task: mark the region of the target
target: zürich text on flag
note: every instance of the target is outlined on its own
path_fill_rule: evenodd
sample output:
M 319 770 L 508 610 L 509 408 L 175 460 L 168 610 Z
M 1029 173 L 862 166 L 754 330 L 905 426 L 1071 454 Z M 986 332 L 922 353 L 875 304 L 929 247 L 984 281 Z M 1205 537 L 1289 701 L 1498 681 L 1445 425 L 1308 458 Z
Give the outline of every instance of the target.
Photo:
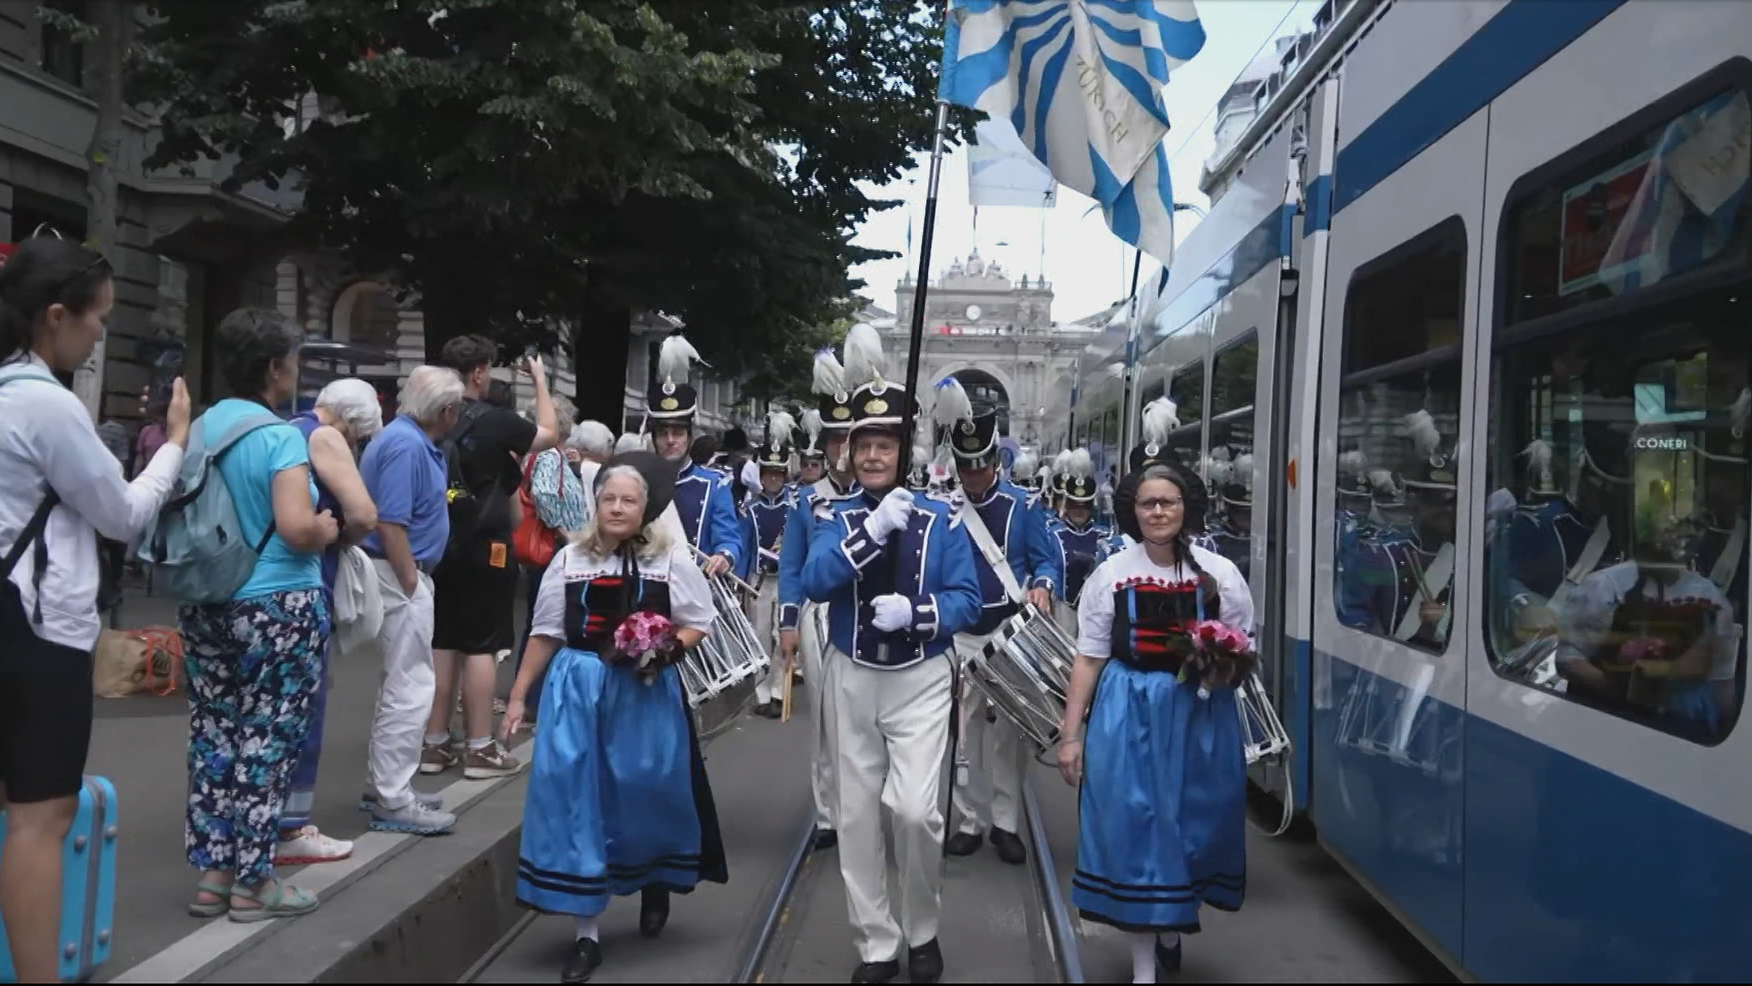
M 1063 184 L 1097 200 L 1115 234 L 1167 264 L 1171 256 L 1173 201 L 1163 140 L 1170 126 L 1161 93 L 1172 71 L 1200 51 L 1206 39 L 1192 0 L 951 0 L 939 99 L 1008 120 L 1025 147 Z

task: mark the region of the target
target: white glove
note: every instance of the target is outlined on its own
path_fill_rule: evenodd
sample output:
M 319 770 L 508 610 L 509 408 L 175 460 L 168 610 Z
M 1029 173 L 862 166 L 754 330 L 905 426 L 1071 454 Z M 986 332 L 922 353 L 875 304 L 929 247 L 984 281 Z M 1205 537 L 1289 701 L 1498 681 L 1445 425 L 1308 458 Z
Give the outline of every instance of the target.
M 886 632 L 898 631 L 909 626 L 912 620 L 912 606 L 910 600 L 899 594 L 890 593 L 875 598 L 872 602 L 874 612 L 872 623 L 876 629 Z
M 865 521 L 865 529 L 873 540 L 879 543 L 886 541 L 889 535 L 906 527 L 913 509 L 914 493 L 904 488 L 896 488 L 886 495 Z

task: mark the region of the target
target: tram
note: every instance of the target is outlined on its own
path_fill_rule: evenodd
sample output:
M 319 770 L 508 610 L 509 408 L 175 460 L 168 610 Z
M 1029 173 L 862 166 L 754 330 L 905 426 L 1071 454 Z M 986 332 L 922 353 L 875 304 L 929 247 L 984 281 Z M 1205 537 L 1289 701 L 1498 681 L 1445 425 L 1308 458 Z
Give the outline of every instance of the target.
M 1122 450 L 1135 445 L 1141 406 L 1165 393 L 1178 404 L 1174 451 L 1211 484 L 1214 533 L 1251 580 L 1272 692 L 1296 746 L 1289 768 L 1255 777 L 1305 816 L 1329 851 L 1459 973 L 1485 981 L 1739 981 L 1752 962 L 1752 724 L 1738 723 L 1744 696 L 1752 338 L 1752 211 L 1746 196 L 1752 141 L 1752 4 L 1685 0 L 1329 0 L 1309 37 L 1261 91 L 1262 113 L 1219 169 L 1234 180 L 1144 295 L 1131 336 L 1068 383 L 1070 439 Z

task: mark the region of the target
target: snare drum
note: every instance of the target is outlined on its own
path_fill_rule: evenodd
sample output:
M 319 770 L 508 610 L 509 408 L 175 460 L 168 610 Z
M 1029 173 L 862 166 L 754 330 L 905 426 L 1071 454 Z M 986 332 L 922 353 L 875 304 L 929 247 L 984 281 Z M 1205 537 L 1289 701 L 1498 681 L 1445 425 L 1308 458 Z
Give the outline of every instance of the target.
M 1064 715 L 1068 688 L 1075 657 L 1075 643 L 1053 618 L 1030 605 L 1000 625 L 979 654 L 971 656 L 966 669 L 970 683 L 1042 753 L 1055 745 Z
M 710 579 L 717 615 L 707 636 L 685 655 L 679 670 L 688 701 L 695 717 L 699 738 L 703 742 L 721 733 L 754 704 L 756 686 L 769 672 L 770 658 L 745 610 L 736 590 L 723 578 Z
M 1236 704 L 1240 719 L 1246 762 L 1250 765 L 1264 759 L 1277 758 L 1290 750 L 1289 737 L 1274 708 L 1257 673 L 1249 675 L 1236 690 Z

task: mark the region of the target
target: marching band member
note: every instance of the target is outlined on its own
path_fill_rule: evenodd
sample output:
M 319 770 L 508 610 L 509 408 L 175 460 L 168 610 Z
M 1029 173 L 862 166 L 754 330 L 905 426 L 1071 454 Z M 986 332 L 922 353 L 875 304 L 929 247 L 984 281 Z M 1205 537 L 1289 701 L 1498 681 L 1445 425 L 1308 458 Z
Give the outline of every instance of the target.
M 674 466 L 647 451 L 616 455 L 603 465 L 595 480 L 596 511 L 582 532 L 556 555 L 539 589 L 526 652 L 502 723 L 507 742 L 522 723 L 528 689 L 547 670 L 524 820 L 516 896 L 533 910 L 577 916 L 576 941 L 562 968 L 562 982 L 586 982 L 602 960 L 597 918 L 612 897 L 641 892 L 640 932 L 654 938 L 667 924 L 670 892 L 689 893 L 701 880 L 725 883 L 727 872 L 715 810 L 678 669 L 671 663 L 654 672 L 611 660 L 616 629 L 634 612 L 656 613 L 672 621 L 680 649 L 697 645 L 716 617 L 712 593 L 689 545 L 676 543 L 668 526 L 658 522 L 674 488 Z
M 1115 495 L 1118 524 L 1136 542 L 1097 567 L 1085 585 L 1079 609 L 1078 654 L 1068 692 L 1058 760 L 1063 779 L 1079 789 L 1080 836 L 1072 899 L 1083 917 L 1133 934 L 1134 983 L 1155 982 L 1158 968 L 1172 972 L 1180 966 L 1180 933 L 1198 932 L 1200 904 L 1236 911 L 1244 900 L 1246 764 L 1234 690 L 1179 682 L 1180 652 L 1167 638 L 1208 617 L 1251 635 L 1255 614 L 1248 586 L 1230 561 L 1189 542 L 1202 523 L 1207 497 L 1203 482 L 1173 464 L 1153 463 L 1123 479 Z M 1085 740 L 1082 723 L 1094 695 Z
M 975 409 L 959 381 L 950 376 L 937 385 L 934 416 L 948 443 L 964 494 L 953 499 L 955 514 L 973 542 L 982 602 L 978 621 L 954 637 L 956 656 L 962 666 L 977 658 L 1000 625 L 1019 610 L 1025 585 L 1027 601 L 1044 614 L 1051 615 L 1051 597 L 1064 580 L 1059 552 L 1039 513 L 1027 508 L 1025 491 L 998 476 L 998 425 L 996 408 Z M 1008 718 L 987 716 L 979 694 L 968 681 L 961 696 L 971 714 L 964 714 L 962 744 L 969 768 L 965 784 L 957 782 L 951 795 L 961 822 L 945 848 L 950 855 L 967 856 L 981 848 L 981 830 L 989 823 L 989 839 L 1003 862 L 1018 866 L 1026 861 L 1026 851 L 1018 833 L 1026 750 L 1020 733 Z
M 818 683 L 814 691 L 815 748 L 811 764 L 811 781 L 817 816 L 814 847 L 821 850 L 838 844 L 834 818 L 838 800 L 835 781 L 833 691 L 828 685 L 824 657 L 826 645 L 817 613 L 820 604 L 808 602 L 803 590 L 803 571 L 810 549 L 814 512 L 818 505 L 855 493 L 857 484 L 851 473 L 847 439 L 851 423 L 850 393 L 845 390 L 843 369 L 830 348 L 817 353 L 813 388 L 819 399 L 818 406 L 804 413 L 804 428 L 810 439 L 801 456 L 806 464 L 813 458 L 821 463 L 824 474 L 798 493 L 782 536 L 778 582 L 781 660 L 789 667 L 806 666 L 805 678 Z
M 729 482 L 721 473 L 693 462 L 690 453 L 691 432 L 698 401 L 698 393 L 688 382 L 690 364 L 699 354 L 678 332 L 664 339 L 659 352 L 658 373 L 661 383 L 649 393 L 647 417 L 653 421 L 654 450 L 677 469 L 672 507 L 683 539 L 705 557 L 702 563 L 708 578 L 735 571 L 744 552 L 743 533 Z
M 754 451 L 759 475 L 759 489 L 747 499 L 746 511 L 756 544 L 759 596 L 756 601 L 753 621 L 759 641 L 769 642 L 775 639 L 778 598 L 778 578 L 782 535 L 792 510 L 793 498 L 788 487 L 795 421 L 788 412 L 778 410 L 769 414 L 766 441 Z M 773 660 L 768 678 L 757 686 L 755 714 L 777 720 L 783 713 L 780 689 L 788 669 L 785 660 Z
M 884 379 L 880 338 L 872 326 L 854 326 L 846 341 L 848 380 L 865 380 L 851 398 L 853 460 L 862 489 L 857 495 L 818 505 L 803 579 L 808 598 L 829 604 L 829 674 L 834 703 L 841 868 L 860 961 L 851 978 L 854 983 L 885 983 L 898 975 L 904 944 L 912 983 L 936 982 L 944 966 L 937 937 L 941 904 L 943 819 L 939 785 L 953 711 L 954 667 L 946 657 L 955 634 L 976 622 L 981 596 L 970 543 L 953 522 L 949 506 L 905 490 L 899 465 L 908 392 Z M 883 809 L 887 807 L 899 879 L 897 916 L 888 891 L 889 860 L 884 840 Z
M 1069 476 L 1066 481 L 1066 504 L 1062 521 L 1050 529 L 1056 539 L 1064 572 L 1061 597 L 1074 607 L 1078 601 L 1081 588 L 1096 563 L 1102 542 L 1111 536 L 1110 529 L 1094 521 L 1094 501 L 1097 492 L 1092 459 L 1087 449 L 1077 449 L 1070 460 Z
M 1062 519 L 1065 485 L 1068 475 L 1069 465 L 1073 451 L 1065 448 L 1056 455 L 1053 464 L 1052 484 L 1050 490 L 1050 503 L 1049 512 L 1054 519 Z

